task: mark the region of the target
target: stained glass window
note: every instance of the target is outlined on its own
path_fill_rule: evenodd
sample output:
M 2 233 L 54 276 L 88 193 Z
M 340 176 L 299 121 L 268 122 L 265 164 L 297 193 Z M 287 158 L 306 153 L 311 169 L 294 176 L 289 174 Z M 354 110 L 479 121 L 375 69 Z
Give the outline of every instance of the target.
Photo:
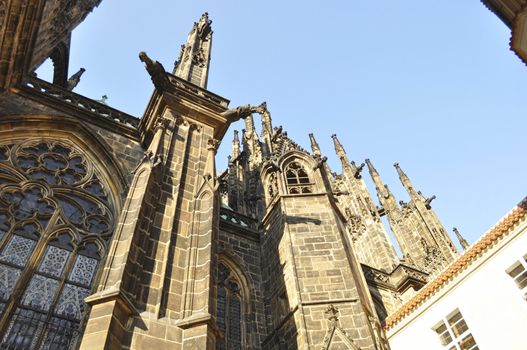
M 87 306 L 83 300 L 91 293 L 96 272 L 113 224 L 113 211 L 105 185 L 98 176 L 93 164 L 69 141 L 44 140 L 15 142 L 0 146 L 0 335 L 0 348 L 35 349 L 74 349 L 80 339 L 84 318 Z
M 217 307 L 217 323 L 225 338 L 217 341 L 217 350 L 223 350 L 228 349 L 237 350 L 242 349 L 242 340 L 243 320 L 242 316 L 243 302 L 241 294 L 240 283 L 233 272 L 224 264 L 220 262 L 218 272 L 218 284 Z

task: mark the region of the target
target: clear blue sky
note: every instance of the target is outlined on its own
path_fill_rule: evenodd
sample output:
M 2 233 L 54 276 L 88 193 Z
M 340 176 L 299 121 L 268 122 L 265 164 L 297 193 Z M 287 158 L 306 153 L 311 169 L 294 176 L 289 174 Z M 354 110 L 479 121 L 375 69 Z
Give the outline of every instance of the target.
M 336 132 L 353 160 L 360 162 L 369 157 L 398 198 L 408 200 L 392 165 L 397 160 L 424 195 L 438 195 L 432 205 L 449 231 L 455 225 L 472 243 L 526 195 L 527 167 L 524 155 L 527 125 L 524 102 L 527 95 L 527 68 L 509 49 L 509 29 L 477 0 L 335 1 L 249 1 L 245 0 L 157 1 L 129 1 L 106 0 L 74 31 L 70 67 L 71 73 L 84 66 L 87 70 L 75 92 L 97 99 L 106 93 L 110 105 L 136 116 L 141 117 L 152 90 L 151 80 L 136 55 L 143 50 L 170 70 L 193 23 L 205 10 L 209 12 L 214 33 L 209 89 L 231 100 L 231 106 L 267 101 L 275 125 L 283 125 L 290 137 L 309 149 L 308 132 L 314 132 L 333 169 L 340 171 L 340 165 L 334 153 L 330 135 Z M 219 169 L 224 169 L 232 135 L 229 131 L 218 154 Z

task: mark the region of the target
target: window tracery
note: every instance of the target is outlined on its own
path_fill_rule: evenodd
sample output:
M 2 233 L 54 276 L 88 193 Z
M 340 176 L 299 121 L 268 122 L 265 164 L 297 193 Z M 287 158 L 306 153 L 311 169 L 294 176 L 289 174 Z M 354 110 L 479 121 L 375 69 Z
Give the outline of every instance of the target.
M 313 193 L 313 184 L 310 180 L 309 176 L 304 167 L 299 163 L 295 161 L 290 163 L 286 166 L 285 173 L 288 192 L 290 194 Z
M 90 160 L 69 141 L 46 140 L 38 141 L 29 140 L 0 145 L 0 335 L 0 347 L 32 349 L 74 349 L 79 339 L 87 306 L 84 300 L 91 292 L 106 242 L 111 234 L 113 223 L 113 207 L 108 198 L 105 186 L 99 178 Z
M 241 284 L 232 271 L 224 264 L 220 262 L 218 270 L 217 315 L 217 321 L 218 327 L 224 335 L 224 339 L 217 341 L 216 350 L 224 350 L 228 349 L 237 350 L 242 350 L 243 316 L 243 299 L 241 291 Z

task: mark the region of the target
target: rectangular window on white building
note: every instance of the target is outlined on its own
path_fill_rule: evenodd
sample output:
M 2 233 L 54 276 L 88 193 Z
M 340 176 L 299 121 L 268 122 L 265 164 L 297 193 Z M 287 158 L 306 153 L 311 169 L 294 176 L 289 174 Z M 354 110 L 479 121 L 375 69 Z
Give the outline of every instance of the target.
M 509 275 L 514 281 L 520 290 L 524 293 L 524 297 L 527 296 L 527 254 L 523 258 L 516 262 L 510 267 L 506 271 Z
M 433 328 L 438 335 L 441 343 L 446 350 L 479 350 L 475 340 L 468 327 L 468 326 L 459 310 L 456 309 Z

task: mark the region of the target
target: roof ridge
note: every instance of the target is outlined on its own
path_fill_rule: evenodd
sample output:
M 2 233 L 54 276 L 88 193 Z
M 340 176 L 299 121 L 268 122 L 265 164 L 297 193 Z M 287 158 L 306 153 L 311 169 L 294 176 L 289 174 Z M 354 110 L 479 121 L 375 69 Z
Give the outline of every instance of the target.
M 506 234 L 520 221 L 527 216 L 527 197 L 523 197 L 525 198 L 519 203 L 504 216 L 472 245 L 457 259 L 452 262 L 441 274 L 427 284 L 412 298 L 386 319 L 383 326 L 387 330 L 394 326 L 402 319 L 440 290 L 448 281 L 457 275 L 471 262 L 479 255 L 490 247 L 495 242 Z

